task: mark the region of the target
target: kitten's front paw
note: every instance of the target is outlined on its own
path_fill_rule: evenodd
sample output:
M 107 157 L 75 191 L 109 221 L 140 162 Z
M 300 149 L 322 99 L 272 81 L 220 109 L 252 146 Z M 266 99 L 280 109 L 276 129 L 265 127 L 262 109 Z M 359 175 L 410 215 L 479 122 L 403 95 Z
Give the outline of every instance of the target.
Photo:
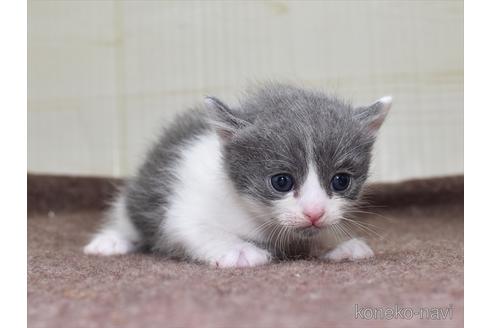
M 334 249 L 329 252 L 323 256 L 323 259 L 331 261 L 338 262 L 345 260 L 355 261 L 356 260 L 367 259 L 373 257 L 374 253 L 368 245 L 363 241 L 355 238 L 344 242 L 340 244 Z
M 248 243 L 244 243 L 232 249 L 218 259 L 212 262 L 211 264 L 218 267 L 222 268 L 245 267 L 250 267 L 262 265 L 267 263 L 270 261 L 271 257 L 270 253 L 253 245 Z
M 135 244 L 128 240 L 116 234 L 101 233 L 95 236 L 88 245 L 85 246 L 83 250 L 85 254 L 110 256 L 111 255 L 120 255 L 129 253 L 135 250 Z

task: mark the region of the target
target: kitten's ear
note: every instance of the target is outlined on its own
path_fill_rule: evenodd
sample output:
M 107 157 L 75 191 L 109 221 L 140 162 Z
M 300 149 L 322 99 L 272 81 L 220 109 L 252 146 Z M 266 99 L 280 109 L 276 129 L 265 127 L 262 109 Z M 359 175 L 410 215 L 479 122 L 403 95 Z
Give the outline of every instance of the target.
M 377 101 L 369 106 L 356 108 L 355 111 L 355 117 L 365 126 L 366 126 L 370 133 L 375 136 L 379 130 L 387 115 L 391 107 L 392 103 L 392 96 L 386 96 L 381 98 Z
M 241 129 L 251 124 L 238 117 L 236 113 L 225 104 L 221 101 L 215 97 L 207 96 L 204 101 L 208 110 L 208 115 L 211 124 L 212 124 L 216 131 L 223 141 L 226 141 L 233 137 L 236 132 Z

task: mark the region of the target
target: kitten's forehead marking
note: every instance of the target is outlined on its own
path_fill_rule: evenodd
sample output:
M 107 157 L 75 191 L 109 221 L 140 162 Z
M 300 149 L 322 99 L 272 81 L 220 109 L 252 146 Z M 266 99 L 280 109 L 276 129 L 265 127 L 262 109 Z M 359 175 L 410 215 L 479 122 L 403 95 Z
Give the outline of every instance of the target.
M 326 192 L 323 188 L 315 166 L 311 161 L 308 166 L 308 173 L 306 178 L 302 184 L 299 194 L 299 200 L 302 206 L 307 206 L 320 205 L 324 203 L 329 197 Z

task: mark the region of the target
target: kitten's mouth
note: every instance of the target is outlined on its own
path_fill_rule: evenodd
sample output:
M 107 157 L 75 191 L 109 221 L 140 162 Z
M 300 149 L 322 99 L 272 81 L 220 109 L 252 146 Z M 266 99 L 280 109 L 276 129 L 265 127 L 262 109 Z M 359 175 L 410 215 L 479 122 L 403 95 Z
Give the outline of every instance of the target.
M 305 226 L 298 227 L 294 230 L 301 236 L 307 238 L 313 237 L 315 236 L 324 230 L 329 226 L 339 223 L 340 219 L 336 219 L 328 223 L 318 224 L 305 225 Z

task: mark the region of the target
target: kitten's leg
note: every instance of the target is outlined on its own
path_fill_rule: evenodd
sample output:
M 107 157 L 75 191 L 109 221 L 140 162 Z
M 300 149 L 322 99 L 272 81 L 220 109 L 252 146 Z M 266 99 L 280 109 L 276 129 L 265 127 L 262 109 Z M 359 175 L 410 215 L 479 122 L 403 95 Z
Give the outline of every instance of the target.
M 242 239 L 238 236 L 210 226 L 203 226 L 196 225 L 187 227 L 186 230 L 181 226 L 179 230 L 174 226 L 172 230 L 168 228 L 165 234 L 168 240 L 172 240 L 171 244 L 184 249 L 187 255 L 193 259 L 210 265 L 216 267 L 224 268 L 237 267 L 251 267 L 265 264 L 271 261 L 271 256 L 268 251 L 258 247 L 253 244 Z
M 370 258 L 374 256 L 374 253 L 370 247 L 362 240 L 354 238 L 350 240 L 343 242 L 335 247 L 335 248 L 322 256 L 323 259 L 335 262 L 339 262 L 344 260 L 348 260 L 352 261 Z
M 127 214 L 125 209 L 125 205 L 123 196 L 120 196 L 107 213 L 107 221 L 103 227 L 84 248 L 84 254 L 102 255 L 106 255 L 104 256 L 125 254 L 133 251 L 138 247 L 140 240 L 140 236 Z

